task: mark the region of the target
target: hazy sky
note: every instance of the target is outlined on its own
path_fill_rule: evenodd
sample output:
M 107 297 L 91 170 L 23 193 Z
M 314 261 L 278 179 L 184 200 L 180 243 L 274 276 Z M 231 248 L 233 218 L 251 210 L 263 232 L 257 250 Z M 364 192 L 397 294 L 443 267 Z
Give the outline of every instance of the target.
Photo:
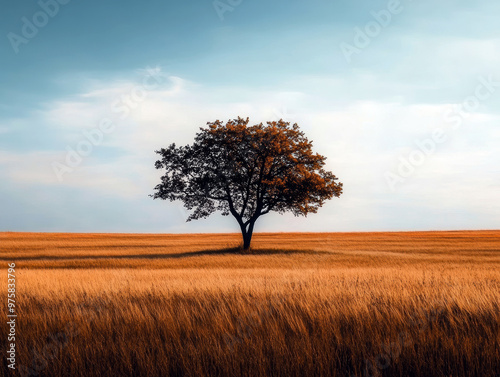
M 256 224 L 256 231 L 339 231 L 465 229 L 500 228 L 500 3 L 496 1 L 426 1 L 286 0 L 275 1 L 251 0 L 131 1 L 76 0 L 4 1 L 0 18 L 0 231 L 196 232 L 239 231 L 234 219 L 215 214 L 208 219 L 186 223 L 187 213 L 180 204 L 149 199 L 158 180 L 155 150 L 173 143 L 186 145 L 207 121 L 249 116 L 252 124 L 282 118 L 299 124 L 313 142 L 316 151 L 328 157 L 327 166 L 344 184 L 344 193 L 307 218 L 269 214 Z

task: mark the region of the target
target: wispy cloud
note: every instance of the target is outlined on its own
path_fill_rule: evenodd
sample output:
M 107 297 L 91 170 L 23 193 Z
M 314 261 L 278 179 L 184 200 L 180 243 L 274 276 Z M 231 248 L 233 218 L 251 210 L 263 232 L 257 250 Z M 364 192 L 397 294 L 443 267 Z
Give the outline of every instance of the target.
M 493 201 L 498 183 L 491 175 L 500 161 L 490 147 L 492 138 L 498 137 L 498 129 L 490 125 L 498 120 L 496 115 L 487 112 L 474 114 L 467 120 L 469 128 L 481 136 L 472 144 L 468 143 L 468 133 L 460 134 L 430 160 L 409 180 L 394 193 L 389 190 L 383 176 L 384 171 L 397 164 L 397 157 L 411 150 L 415 141 L 438 127 L 446 127 L 443 116 L 451 104 L 382 102 L 378 101 L 358 101 L 344 107 L 335 105 L 332 111 L 325 98 L 297 91 L 246 91 L 227 98 L 228 87 L 208 87 L 174 76 L 169 76 L 168 88 L 160 87 L 148 92 L 146 97 L 129 110 L 129 116 L 124 120 L 110 111 L 110 105 L 137 85 L 136 81 L 104 82 L 78 95 L 83 101 L 57 99 L 46 104 L 46 110 L 37 114 L 39 123 L 47 125 L 48 130 L 62 137 L 59 149 L 34 151 L 27 153 L 3 152 L 0 156 L 0 174 L 14 186 L 28 186 L 43 190 L 64 189 L 70 191 L 85 191 L 102 198 L 115 197 L 133 203 L 136 198 L 146 199 L 159 177 L 153 166 L 156 157 L 153 151 L 174 142 L 178 144 L 190 143 L 195 133 L 209 121 L 217 119 L 225 120 L 239 116 L 249 116 L 254 123 L 276 118 L 276 109 L 287 108 L 312 140 L 317 150 L 328 157 L 327 165 L 345 184 L 345 194 L 339 199 L 327 204 L 319 213 L 305 220 L 286 216 L 285 221 L 298 230 L 338 230 L 399 229 L 443 227 L 440 221 L 409 218 L 396 224 L 395 218 L 401 218 L 402 212 L 414 210 L 418 202 L 419 211 L 426 209 L 430 215 L 439 216 L 452 209 L 463 216 L 448 225 L 484 224 L 487 228 L 488 220 L 466 222 L 466 216 L 485 218 L 498 215 L 498 209 L 487 203 Z M 64 162 L 68 146 L 74 148 L 84 131 L 90 129 L 106 116 L 113 117 L 117 127 L 61 182 L 57 180 L 51 167 L 53 161 Z M 187 214 L 178 203 L 168 206 L 172 215 L 180 222 Z M 164 207 L 158 203 L 143 210 L 146 217 L 155 218 Z M 281 230 L 273 215 L 263 222 L 269 230 Z M 481 191 L 481 199 L 465 200 L 467 190 Z M 462 182 L 459 191 L 454 185 L 466 175 L 474 176 L 474 182 Z M 187 225 L 175 225 L 171 231 L 190 231 Z M 145 221 L 143 230 L 156 226 Z M 215 224 L 222 226 L 226 220 L 215 219 Z M 456 149 L 461 143 L 466 143 L 466 148 Z

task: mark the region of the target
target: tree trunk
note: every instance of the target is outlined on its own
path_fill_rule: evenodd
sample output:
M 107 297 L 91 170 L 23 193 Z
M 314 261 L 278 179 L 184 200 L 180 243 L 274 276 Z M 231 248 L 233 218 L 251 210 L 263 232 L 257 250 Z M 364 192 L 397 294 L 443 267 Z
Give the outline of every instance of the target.
M 243 247 L 244 250 L 247 251 L 251 248 L 250 247 L 253 231 L 254 226 L 254 222 L 251 222 L 248 227 L 248 229 L 245 229 L 245 227 L 242 227 Z

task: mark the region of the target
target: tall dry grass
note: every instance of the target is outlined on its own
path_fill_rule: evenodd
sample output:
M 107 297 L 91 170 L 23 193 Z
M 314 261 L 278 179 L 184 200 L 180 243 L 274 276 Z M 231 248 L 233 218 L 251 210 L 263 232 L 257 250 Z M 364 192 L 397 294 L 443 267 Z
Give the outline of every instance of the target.
M 256 234 L 252 254 L 235 254 L 231 248 L 239 242 L 238 235 L 166 235 L 0 234 L 1 260 L 16 261 L 19 314 L 17 364 L 22 375 L 57 376 L 418 376 L 478 376 L 496 377 L 500 375 L 500 231 L 460 232 Z M 1 296 L 5 303 L 6 282 L 3 278 Z M 2 326 L 1 340 L 7 338 Z

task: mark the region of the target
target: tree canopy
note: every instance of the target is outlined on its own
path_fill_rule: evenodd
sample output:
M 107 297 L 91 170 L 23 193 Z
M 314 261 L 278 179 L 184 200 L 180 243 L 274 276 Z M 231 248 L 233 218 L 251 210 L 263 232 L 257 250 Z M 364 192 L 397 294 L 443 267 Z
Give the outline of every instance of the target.
M 282 120 L 249 126 L 249 118 L 244 119 L 239 117 L 224 124 L 220 121 L 210 122 L 196 134 L 193 144 L 179 147 L 174 144 L 156 151 L 162 158 L 155 163 L 156 169 L 163 169 L 164 173 L 152 196 L 155 199 L 181 200 L 187 209 L 193 210 L 186 221 L 207 217 L 218 210 L 225 216 L 231 214 L 236 218 L 242 232 L 244 249 L 249 249 L 255 222 L 259 217 L 273 211 L 280 213 L 291 212 L 296 216 L 316 213 L 326 200 L 340 196 L 342 192 L 342 185 L 332 173 L 323 169 L 326 158 L 312 151 L 312 142 L 307 139 L 297 124 L 291 124 Z

